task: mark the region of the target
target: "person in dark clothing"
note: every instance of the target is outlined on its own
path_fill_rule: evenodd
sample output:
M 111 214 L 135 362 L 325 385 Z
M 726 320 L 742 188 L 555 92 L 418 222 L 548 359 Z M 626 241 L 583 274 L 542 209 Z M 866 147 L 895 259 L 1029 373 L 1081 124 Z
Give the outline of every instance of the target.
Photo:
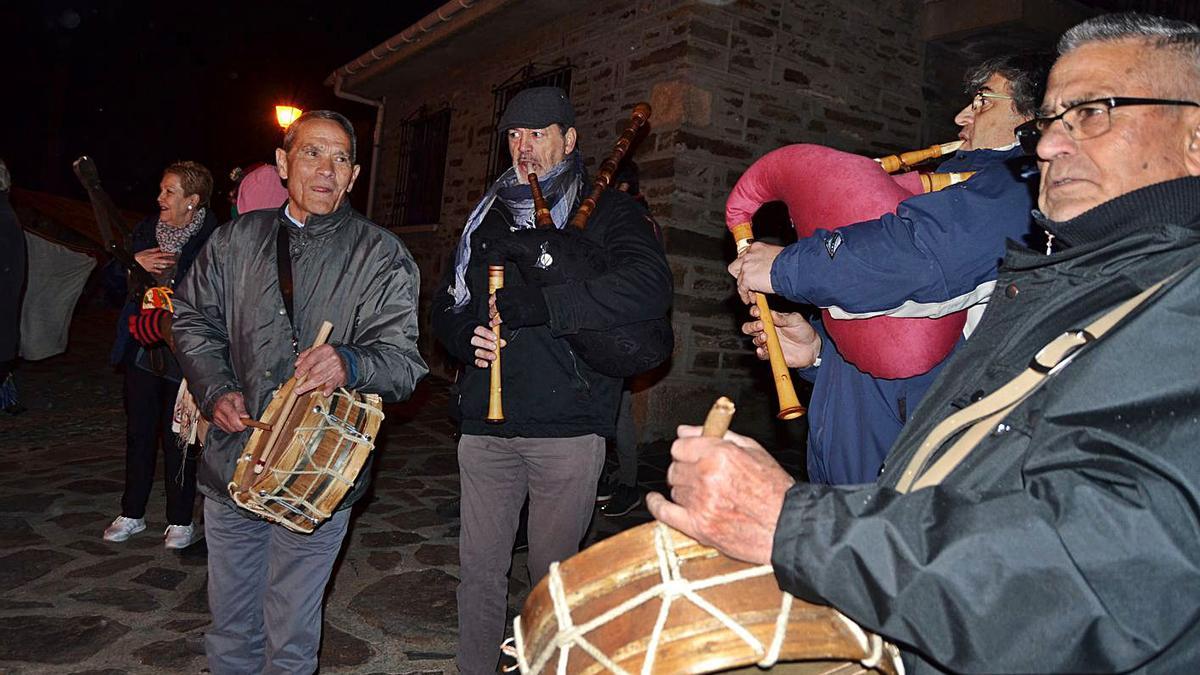
M 600 504 L 599 511 L 606 516 L 616 517 L 626 515 L 642 503 L 643 495 L 637 484 L 638 436 L 632 408 L 632 380 L 627 378 L 622 389 L 617 416 L 615 435 L 612 440 L 618 464 L 616 472 L 601 480 L 598 486 L 596 500 Z M 632 160 L 626 160 L 619 167 L 613 178 L 613 187 L 617 190 L 629 194 L 644 210 L 644 218 L 661 241 L 661 229 L 651 214 L 648 203 L 640 190 L 638 165 Z
M 587 245 L 597 245 L 610 264 L 599 277 L 537 286 L 524 278 L 537 272 L 506 261 L 504 287 L 489 298 L 486 273 L 493 250 L 533 227 L 533 202 L 526 175 L 536 172 L 556 227 L 563 228 L 588 187 L 576 145 L 575 113 L 561 88 L 541 87 L 522 91 L 507 105 L 498 130 L 507 135 L 513 166 L 493 184 L 469 218 L 460 241 L 454 265 L 432 299 L 432 328 L 441 344 L 463 364 L 452 398 L 462 433 L 458 448 L 462 493 L 461 505 L 458 667 L 468 675 L 495 672 L 506 612 L 507 572 L 522 503 L 528 494 L 529 573 L 533 584 L 547 573 L 550 563 L 575 554 L 590 521 L 604 454 L 604 436 L 612 435 L 623 379 L 598 373 L 573 350 L 569 336 L 584 329 L 601 330 L 665 316 L 671 301 L 671 276 L 661 247 L 632 197 L 616 190 L 606 190 L 581 236 Z M 503 369 L 503 423 L 488 424 L 489 374 L 499 331 Z M 560 231 L 565 241 L 578 231 Z
M 1007 239 L 1024 240 L 1032 231 L 1029 215 L 1036 190 L 1036 171 L 1017 145 L 1013 128 L 1032 117 L 1039 103 L 1050 59 L 1037 53 L 992 58 L 969 70 L 965 79 L 971 101 L 955 116 L 963 146 L 937 168 L 937 172 L 977 172 L 971 179 L 943 190 L 906 199 L 893 213 L 832 231 L 821 230 L 784 248 L 759 242 L 729 266 L 744 296 L 747 289 L 780 295 L 792 301 L 824 308 L 842 320 L 875 316 L 938 317 L 966 310 L 967 318 L 959 344 L 968 337 L 980 318 L 995 282 L 997 266 Z M 817 318 L 811 324 L 797 316 L 777 316 L 782 340 L 805 345 L 810 355 L 791 364 L 814 385 L 810 406 L 807 452 L 808 479 L 815 483 L 846 484 L 874 482 L 888 450 L 946 361 L 912 377 L 893 379 L 873 376 L 846 360 Z M 753 336 L 761 359 L 767 358 L 761 321 L 755 319 L 743 325 L 743 332 Z
M 5 317 L 0 324 L 0 410 L 15 412 L 20 410 L 13 374 L 19 351 L 20 308 L 25 285 L 26 263 L 26 250 L 23 230 L 10 201 L 11 176 L 5 162 L 0 158 L 0 317 Z
M 185 442 L 181 443 L 172 429 L 175 406 L 182 375 L 174 356 L 158 335 L 150 336 L 135 331 L 142 316 L 149 318 L 168 310 L 144 306 L 143 288 L 133 288 L 118 321 L 117 338 L 111 357 L 113 365 L 124 368 L 124 398 L 126 414 L 126 465 L 125 486 L 121 502 L 121 513 L 103 533 L 105 541 L 120 542 L 145 529 L 144 513 L 152 486 L 160 443 L 163 452 L 168 524 L 163 536 L 166 548 L 185 548 L 197 538 L 192 516 L 196 491 L 196 463 Z M 130 248 L 137 263 L 162 287 L 173 289 L 184 278 L 197 254 L 219 223 L 209 205 L 213 181 L 209 170 L 195 162 L 183 161 L 170 164 L 164 172 L 158 197 L 159 214 L 142 220 L 134 229 Z
M 1047 254 L 1010 243 L 992 302 L 972 338 L 948 363 L 890 453 L 878 484 L 842 489 L 793 481 L 753 440 L 731 433 L 723 439 L 699 438 L 690 427 L 675 444 L 670 472 L 676 505 L 655 494 L 647 501 L 656 517 L 740 559 L 772 564 L 782 588 L 806 600 L 826 603 L 901 647 L 907 672 L 1187 672 L 1194 668 L 1200 645 L 1200 431 L 1196 416 L 1200 373 L 1194 354 L 1200 325 L 1200 29 L 1193 24 L 1132 13 L 1099 16 L 1064 34 L 1039 117 L 1018 131 L 1024 145 L 1035 148 L 1042 172 L 1037 223 L 1055 237 L 1059 250 Z

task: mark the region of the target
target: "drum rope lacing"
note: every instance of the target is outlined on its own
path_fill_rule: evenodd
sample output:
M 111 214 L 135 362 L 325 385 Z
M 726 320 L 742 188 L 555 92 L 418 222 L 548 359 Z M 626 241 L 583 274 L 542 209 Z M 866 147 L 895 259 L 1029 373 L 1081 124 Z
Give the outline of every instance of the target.
M 781 605 L 770 646 L 766 647 L 747 629 L 721 610 L 700 596 L 695 591 L 774 573 L 771 565 L 763 565 L 704 579 L 692 580 L 683 577 L 670 529 L 660 521 L 653 532 L 661 582 L 581 625 L 574 625 L 557 561 L 551 564 L 548 576 L 548 587 L 559 628 L 558 634 L 530 664 L 526 656 L 520 615 L 514 619 L 514 636 L 505 641 L 501 651 L 517 659 L 516 668 L 506 668 L 507 673 L 519 667 L 520 673 L 541 673 L 556 649 L 559 654 L 556 673 L 566 675 L 570 649 L 578 646 L 609 671 L 621 675 L 631 675 L 586 639 L 587 634 L 636 607 L 656 598 L 663 598 L 641 670 L 643 675 L 651 673 L 672 602 L 682 595 L 724 625 L 762 657 L 758 664 L 761 668 L 770 668 L 777 662 L 786 635 L 793 598 L 790 594 L 781 591 Z M 868 670 L 879 664 L 884 651 L 882 638 L 871 635 L 838 611 L 837 614 L 869 656 L 859 663 Z
M 382 417 L 382 413 L 367 403 L 366 399 L 360 400 L 342 387 L 331 394 L 328 411 L 316 406 L 312 411 L 320 417 L 315 426 L 298 426 L 294 429 L 291 444 L 300 444 L 303 464 L 291 469 L 267 467 L 276 480 L 281 494 L 276 495 L 260 490 L 252 493 L 265 511 L 272 503 L 316 525 L 332 515 L 331 511 L 320 509 L 310 498 L 311 494 L 298 492 L 286 486 L 286 479 L 292 476 L 311 475 L 322 476 L 349 486 L 354 484 L 330 465 L 339 458 L 336 454 L 330 454 L 323 466 L 314 458 L 315 450 L 326 432 L 334 434 L 343 442 L 374 446 L 370 436 L 362 433 L 351 424 L 333 415 L 331 411 L 337 409 L 339 398 L 346 406 L 346 415 L 355 410 L 361 411 L 369 417 Z M 246 456 L 237 461 L 247 461 Z M 312 469 L 298 468 L 305 465 Z

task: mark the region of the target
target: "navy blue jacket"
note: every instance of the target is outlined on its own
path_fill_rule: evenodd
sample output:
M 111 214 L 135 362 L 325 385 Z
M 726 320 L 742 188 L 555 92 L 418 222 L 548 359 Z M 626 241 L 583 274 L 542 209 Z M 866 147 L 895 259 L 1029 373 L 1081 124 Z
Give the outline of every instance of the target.
M 902 202 L 895 213 L 839 229 L 842 240 L 831 258 L 826 242 L 831 232 L 823 229 L 785 248 L 772 265 L 771 280 L 776 293 L 794 301 L 826 308 L 837 318 L 878 316 L 935 317 L 972 307 L 967 332 L 977 320 L 993 288 L 1007 239 L 1029 241 L 1038 175 L 1017 147 L 1010 150 L 980 150 L 957 153 L 938 168 L 939 172 L 978 171 L 970 180 L 937 192 L 915 196 Z M 816 483 L 847 484 L 874 482 L 888 449 L 940 370 L 940 366 L 912 378 L 889 380 L 869 376 L 844 360 L 817 322 L 823 340 L 820 366 L 799 371 L 814 387 L 809 412 L 808 462 L 809 480 Z

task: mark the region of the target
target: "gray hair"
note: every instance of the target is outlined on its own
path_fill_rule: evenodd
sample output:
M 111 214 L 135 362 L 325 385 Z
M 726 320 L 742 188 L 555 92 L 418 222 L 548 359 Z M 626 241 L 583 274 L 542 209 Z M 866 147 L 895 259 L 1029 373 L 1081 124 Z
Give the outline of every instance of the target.
M 1086 44 L 1098 42 L 1117 42 L 1127 40 L 1141 40 L 1158 50 L 1173 55 L 1191 68 L 1192 76 L 1189 89 L 1192 96 L 1200 95 L 1200 27 L 1189 22 L 1136 12 L 1125 12 L 1100 15 L 1072 27 L 1060 38 L 1057 48 L 1059 54 L 1064 55 Z M 1164 83 L 1151 83 L 1160 86 Z
M 1051 55 L 1039 52 L 1027 53 L 996 57 L 984 61 L 968 71 L 964 78 L 966 93 L 972 96 L 989 79 L 996 73 L 1007 80 L 1015 109 L 1022 116 L 1028 118 L 1033 116 L 1041 104 L 1048 73 L 1053 62 Z
M 8 192 L 11 187 L 11 176 L 7 166 L 4 160 L 0 157 L 0 192 Z
M 1157 47 L 1180 47 L 1190 52 L 1200 45 L 1200 28 L 1189 22 L 1134 12 L 1103 14 L 1085 21 L 1066 31 L 1060 39 L 1057 48 L 1060 55 L 1065 54 L 1084 44 L 1094 42 L 1109 42 L 1130 39 L 1141 39 L 1150 41 Z
M 356 163 L 357 141 L 354 127 L 347 117 L 337 112 L 328 110 L 306 111 L 288 127 L 285 133 L 282 147 L 285 152 L 289 152 L 294 144 L 299 127 L 305 122 L 315 119 L 329 120 L 338 124 L 348 136 L 350 141 L 350 156 L 351 164 Z

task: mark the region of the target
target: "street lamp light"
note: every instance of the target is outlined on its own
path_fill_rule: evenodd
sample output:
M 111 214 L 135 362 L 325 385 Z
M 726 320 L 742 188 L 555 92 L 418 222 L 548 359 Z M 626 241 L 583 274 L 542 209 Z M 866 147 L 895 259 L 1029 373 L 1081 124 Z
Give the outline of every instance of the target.
M 276 105 L 275 108 L 276 119 L 281 128 L 285 130 L 304 112 L 294 106 L 286 105 Z

